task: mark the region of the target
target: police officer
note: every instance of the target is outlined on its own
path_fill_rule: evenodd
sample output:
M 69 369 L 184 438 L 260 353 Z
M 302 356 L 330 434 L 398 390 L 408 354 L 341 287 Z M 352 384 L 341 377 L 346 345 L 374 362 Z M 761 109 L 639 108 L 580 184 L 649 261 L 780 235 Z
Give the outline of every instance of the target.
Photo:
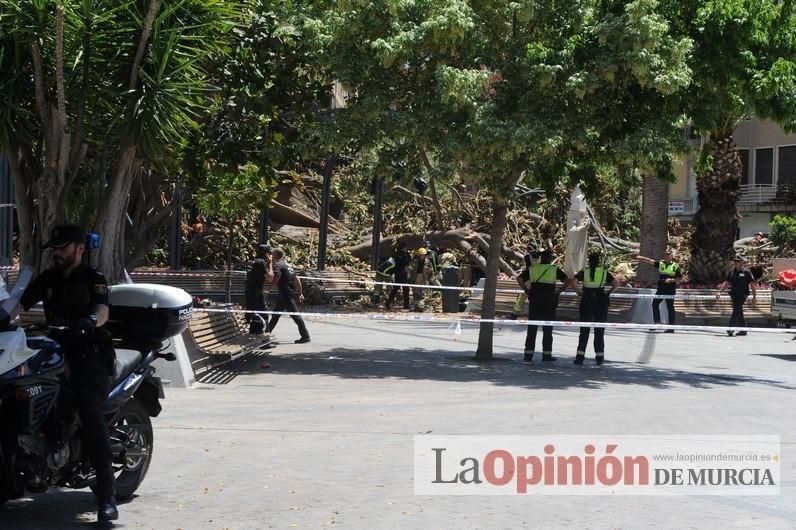
M 270 253 L 271 249 L 269 245 L 262 244 L 258 246 L 258 257 L 253 260 L 250 265 L 247 273 L 245 285 L 246 310 L 253 311 L 265 311 L 266 307 L 264 291 L 265 282 L 273 277 L 273 272 Z M 249 334 L 261 335 L 267 325 L 267 315 L 263 313 L 246 313 L 246 319 L 249 323 Z
M 749 295 L 751 287 L 752 297 L 752 304 L 756 304 L 756 287 L 753 275 L 749 269 L 744 267 L 745 262 L 742 256 L 736 255 L 733 261 L 733 268 L 728 274 L 726 279 L 719 287 L 719 291 L 716 295 L 717 300 L 720 296 L 722 291 L 729 286 L 732 305 L 732 312 L 728 326 L 731 328 L 735 326 L 745 327 L 746 323 L 743 311 L 743 307 Z M 741 336 L 747 335 L 746 331 L 738 331 L 736 335 Z M 728 336 L 733 336 L 734 330 L 728 328 L 727 333 Z
M 556 309 L 558 292 L 556 286 L 557 281 L 563 282 L 565 286 L 569 279 L 563 271 L 552 264 L 553 256 L 552 251 L 546 250 L 540 254 L 540 263 L 531 265 L 517 278 L 518 283 L 526 292 L 529 298 L 529 319 L 536 320 L 554 320 Z M 542 360 L 547 362 L 557 360 L 552 355 L 552 347 L 553 341 L 552 326 L 543 326 L 543 338 L 542 345 L 543 353 Z M 537 329 L 537 325 L 529 325 L 527 331 L 524 355 L 524 361 L 532 361 L 535 350 Z M 530 288 L 525 288 L 525 283 L 530 281 Z
M 669 298 L 654 298 L 652 305 L 654 324 L 660 324 L 660 311 L 659 306 L 661 302 L 665 300 L 668 311 L 668 324 L 672 325 L 675 324 L 674 296 L 676 292 L 676 287 L 682 276 L 682 272 L 679 266 L 673 259 L 673 254 L 671 250 L 667 249 L 662 260 L 654 260 L 650 258 L 639 255 L 636 259 L 640 262 L 649 264 L 658 269 L 659 275 L 658 287 L 655 295 L 664 295 Z M 674 329 L 667 329 L 664 333 L 674 333 Z
M 402 241 L 398 243 L 398 248 L 395 257 L 394 280 L 396 284 L 408 284 L 408 268 L 412 260 L 411 256 L 407 250 L 407 244 Z M 390 309 L 400 288 L 403 292 L 403 309 L 410 309 L 410 291 L 407 285 L 402 286 L 394 285 L 391 290 L 385 308 Z
M 96 472 L 96 492 L 98 503 L 98 520 L 103 521 L 117 520 L 118 514 L 115 499 L 115 481 L 112 466 L 112 453 L 107 426 L 101 410 L 108 394 L 115 356 L 111 344 L 111 336 L 103 327 L 109 315 L 107 282 L 102 273 L 81 263 L 86 246 L 86 232 L 76 225 L 61 225 L 53 228 L 50 239 L 43 247 L 52 249 L 53 266 L 43 272 L 30 284 L 21 297 L 20 305 L 26 310 L 42 300 L 48 325 L 69 326 L 70 332 L 58 337 L 69 367 L 70 386 L 75 395 L 87 454 Z
M 272 285 L 276 285 L 278 292 L 278 300 L 274 310 L 278 312 L 285 311 L 295 314 L 299 312 L 298 303 L 304 302 L 303 288 L 300 280 L 296 275 L 293 269 L 284 258 L 284 251 L 278 247 L 272 248 L 273 274 Z M 305 323 L 300 315 L 291 315 L 291 319 L 296 323 L 301 337 L 293 342 L 298 344 L 310 342 L 310 336 Z M 271 316 L 267 332 L 271 333 L 277 324 L 281 315 L 275 314 Z
M 616 289 L 618 282 L 609 272 L 599 265 L 600 259 L 600 252 L 592 252 L 588 259 L 588 266 L 578 273 L 572 283 L 582 282 L 582 288 L 576 288 L 576 292 L 581 299 L 579 308 L 581 322 L 607 322 L 609 299 L 609 294 Z M 580 329 L 579 340 L 576 357 L 574 361 L 575 365 L 583 365 L 591 328 L 583 325 Z M 597 365 L 602 365 L 604 361 L 604 327 L 594 327 L 594 341 L 595 361 Z M 610 286 L 609 291 L 604 290 L 606 286 Z

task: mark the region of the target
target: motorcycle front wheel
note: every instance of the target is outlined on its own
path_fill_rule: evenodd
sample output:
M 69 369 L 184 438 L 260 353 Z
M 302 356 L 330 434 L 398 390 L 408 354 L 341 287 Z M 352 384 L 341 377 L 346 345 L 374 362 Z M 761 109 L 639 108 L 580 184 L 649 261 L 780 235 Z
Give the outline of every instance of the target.
M 114 448 L 114 470 L 116 477 L 115 484 L 117 501 L 128 501 L 143 481 L 148 470 L 151 461 L 153 448 L 153 432 L 150 417 L 145 407 L 137 399 L 130 399 L 122 408 L 110 434 L 112 444 L 115 448 L 121 446 L 123 452 L 119 453 Z

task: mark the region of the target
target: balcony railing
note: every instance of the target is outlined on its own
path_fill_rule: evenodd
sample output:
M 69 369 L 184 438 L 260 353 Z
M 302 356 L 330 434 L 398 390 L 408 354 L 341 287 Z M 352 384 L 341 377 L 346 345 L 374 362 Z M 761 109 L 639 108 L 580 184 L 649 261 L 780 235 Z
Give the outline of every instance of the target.
M 786 184 L 745 184 L 740 186 L 740 192 L 737 205 L 749 205 L 772 204 L 776 203 L 785 204 L 796 204 L 796 189 Z

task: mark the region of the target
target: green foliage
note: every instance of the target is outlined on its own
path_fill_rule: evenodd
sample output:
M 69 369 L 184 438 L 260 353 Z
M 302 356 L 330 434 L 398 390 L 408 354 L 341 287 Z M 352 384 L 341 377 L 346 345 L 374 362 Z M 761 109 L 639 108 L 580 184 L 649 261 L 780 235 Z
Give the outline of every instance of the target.
M 674 30 L 696 43 L 687 63 L 694 73 L 694 83 L 684 102 L 687 114 L 700 132 L 718 137 L 730 134 L 740 120 L 752 113 L 761 118 L 773 119 L 789 130 L 796 128 L 796 69 L 794 63 L 796 48 L 796 25 L 792 2 L 772 2 L 753 0 L 726 0 L 705 2 L 701 0 L 661 0 L 662 9 L 672 20 Z
M 319 152 L 311 143 L 319 106 L 328 102 L 331 82 L 313 58 L 304 36 L 310 12 L 321 7 L 299 2 L 282 2 L 267 0 L 254 0 L 246 4 L 247 9 L 243 22 L 235 28 L 229 53 L 215 55 L 209 65 L 213 84 L 219 88 L 213 95 L 214 112 L 208 116 L 192 142 L 189 187 L 196 195 L 198 203 L 208 211 L 224 215 L 241 215 L 253 206 L 262 207 L 271 197 L 279 180 L 277 171 L 287 172 L 305 169 L 308 164 L 301 161 L 317 157 Z
M 685 62 L 691 50 L 690 39 L 672 37 L 667 21 L 653 0 L 627 2 L 518 3 L 514 2 L 394 2 L 344 3 L 315 26 L 330 68 L 352 94 L 348 107 L 335 122 L 337 138 L 354 138 L 358 148 L 391 144 L 428 155 L 432 166 L 451 160 L 453 170 L 441 176 L 478 184 L 507 197 L 522 174 L 531 185 L 551 188 L 561 179 L 575 183 L 608 166 L 663 168 L 683 145 L 678 126 L 680 116 L 676 94 L 689 84 L 691 71 Z M 629 175 L 629 171 L 617 171 L 616 176 Z
M 158 231 L 156 225 L 163 221 L 173 183 L 177 181 L 186 150 L 201 121 L 213 108 L 208 68 L 209 59 L 226 54 L 231 32 L 240 19 L 241 2 L 225 0 L 183 0 L 171 2 L 88 0 L 66 2 L 58 0 L 0 0 L 0 151 L 7 153 L 15 186 L 29 191 L 25 200 L 18 201 L 21 252 L 26 262 L 36 264 L 40 255 L 35 245 L 54 223 L 69 219 L 101 231 L 106 240 L 98 255 L 99 264 L 113 281 L 120 276 L 122 261 L 139 242 Z M 136 231 L 125 229 L 128 219 L 137 219 Z
M 775 215 L 769 225 L 770 228 L 769 237 L 773 243 L 784 248 L 796 249 L 796 217 L 785 215 Z
M 705 175 L 712 172 L 714 168 L 715 160 L 712 144 L 708 144 L 700 151 L 695 168 L 697 175 Z

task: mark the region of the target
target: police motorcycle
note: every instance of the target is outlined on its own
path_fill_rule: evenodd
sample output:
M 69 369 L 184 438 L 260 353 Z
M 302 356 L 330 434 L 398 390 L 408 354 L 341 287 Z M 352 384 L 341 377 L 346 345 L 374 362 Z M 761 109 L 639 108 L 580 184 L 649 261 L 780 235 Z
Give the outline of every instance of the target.
M 31 326 L 0 330 L 0 504 L 28 493 L 42 493 L 51 487 L 94 488 L 95 474 L 87 457 L 83 455 L 79 418 L 66 382 L 68 368 L 58 342 L 47 335 L 57 336 L 57 328 Z M 109 287 L 109 319 L 105 326 L 113 334 L 116 357 L 111 386 L 104 410 L 112 446 L 117 501 L 130 499 L 148 472 L 153 450 L 153 432 L 150 418 L 158 416 L 161 410 L 160 399 L 164 398 L 162 385 L 151 363 L 156 359 L 176 360 L 174 354 L 164 352 L 164 341 L 181 333 L 187 326 L 192 314 L 192 300 L 189 294 L 179 288 L 150 284 L 123 284 Z M 32 276 L 32 270 L 23 269 L 13 291 L 2 304 L 2 310 L 11 315 Z

